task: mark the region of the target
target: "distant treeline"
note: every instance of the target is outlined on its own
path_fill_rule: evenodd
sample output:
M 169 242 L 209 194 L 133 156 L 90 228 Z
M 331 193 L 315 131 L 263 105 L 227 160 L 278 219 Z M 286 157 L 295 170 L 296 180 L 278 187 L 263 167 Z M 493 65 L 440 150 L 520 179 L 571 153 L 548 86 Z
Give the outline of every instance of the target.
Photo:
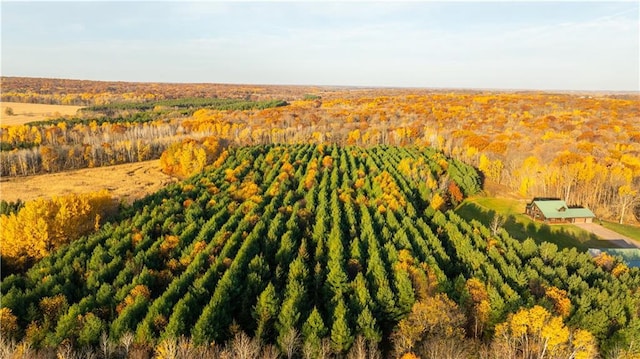
M 182 109 L 205 108 L 219 110 L 242 110 L 263 109 L 283 106 L 287 105 L 287 101 L 279 100 L 249 101 L 250 100 L 221 98 L 185 98 L 179 99 L 129 103 L 113 103 L 88 107 L 80 110 L 86 112 L 90 111 L 103 113 L 108 115 L 120 110 L 131 110 L 146 111 L 151 110 L 157 107 L 164 107 L 178 109 Z
M 180 114 L 188 116 L 192 115 L 196 110 L 204 108 L 213 110 L 226 111 L 260 110 L 264 109 L 285 106 L 289 104 L 283 100 L 247 101 L 249 100 L 212 98 L 188 98 L 184 99 L 168 100 L 146 102 L 126 103 L 114 103 L 103 105 L 87 107 L 79 110 L 83 113 L 88 114 L 92 112 L 102 114 L 106 116 L 97 118 L 89 116 L 88 118 L 62 118 L 53 120 L 29 122 L 28 125 L 35 126 L 41 126 L 56 125 L 63 122 L 67 125 L 87 125 L 94 121 L 99 125 L 106 123 L 142 123 L 152 121 L 158 119 L 158 112 L 164 111 L 150 111 L 158 108 L 162 108 L 176 110 L 180 110 Z M 120 114 L 119 111 L 143 111 L 129 114 Z

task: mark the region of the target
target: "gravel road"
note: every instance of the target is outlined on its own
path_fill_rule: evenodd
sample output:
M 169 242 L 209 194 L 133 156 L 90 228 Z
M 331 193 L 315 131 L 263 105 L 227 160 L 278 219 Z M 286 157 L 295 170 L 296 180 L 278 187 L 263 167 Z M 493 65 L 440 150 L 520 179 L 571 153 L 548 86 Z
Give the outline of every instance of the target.
M 606 228 L 598 224 L 594 223 L 575 223 L 574 225 L 579 227 L 589 232 L 593 233 L 604 240 L 614 241 L 616 245 L 622 248 L 640 248 L 640 244 L 628 237 L 622 235 L 616 232 Z

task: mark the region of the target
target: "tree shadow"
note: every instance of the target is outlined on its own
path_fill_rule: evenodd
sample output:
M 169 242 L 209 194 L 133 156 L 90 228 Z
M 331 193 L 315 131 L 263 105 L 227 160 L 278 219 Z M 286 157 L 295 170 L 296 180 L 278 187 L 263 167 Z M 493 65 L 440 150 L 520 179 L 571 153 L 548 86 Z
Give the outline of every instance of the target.
M 616 247 L 616 242 L 600 240 L 595 234 L 584 231 L 577 233 L 579 230 L 577 226 L 575 232 L 567 230 L 563 225 L 550 225 L 540 222 L 536 222 L 518 215 L 511 214 L 506 217 L 502 227 L 514 238 L 520 240 L 524 240 L 531 237 L 536 243 L 549 242 L 555 243 L 560 249 L 576 247 L 580 249 L 607 247 Z M 489 228 L 497 211 L 489 209 L 472 202 L 464 202 L 456 211 L 459 215 L 467 220 L 475 219 Z
M 625 240 L 621 239 L 616 239 L 612 240 L 607 240 L 607 242 L 614 244 L 614 247 L 619 248 L 637 248 L 637 247 Z

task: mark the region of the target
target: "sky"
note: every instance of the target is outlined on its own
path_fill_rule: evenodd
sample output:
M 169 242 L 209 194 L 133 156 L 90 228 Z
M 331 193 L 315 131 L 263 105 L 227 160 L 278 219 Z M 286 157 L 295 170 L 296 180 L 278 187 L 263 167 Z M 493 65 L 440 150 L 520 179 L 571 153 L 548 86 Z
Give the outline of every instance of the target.
M 115 81 L 367 86 L 403 87 L 618 91 L 640 91 L 640 2 L 522 2 L 518 1 L 486 2 L 382 1 L 280 2 L 162 1 L 128 2 L 121 1 L 17 2 L 1 0 L 1 69 L 2 76 L 48 77 Z

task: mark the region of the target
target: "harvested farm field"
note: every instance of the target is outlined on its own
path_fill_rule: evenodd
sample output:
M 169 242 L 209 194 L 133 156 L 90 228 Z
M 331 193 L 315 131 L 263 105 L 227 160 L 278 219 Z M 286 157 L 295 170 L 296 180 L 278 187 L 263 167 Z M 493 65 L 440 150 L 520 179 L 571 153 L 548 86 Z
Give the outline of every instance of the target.
M 31 122 L 48 120 L 49 119 L 76 115 L 77 111 L 83 107 L 77 106 L 39 104 L 12 102 L 4 102 L 0 102 L 0 125 L 6 126 L 9 125 L 19 125 Z M 7 114 L 7 108 L 10 108 L 9 112 L 13 114 Z

